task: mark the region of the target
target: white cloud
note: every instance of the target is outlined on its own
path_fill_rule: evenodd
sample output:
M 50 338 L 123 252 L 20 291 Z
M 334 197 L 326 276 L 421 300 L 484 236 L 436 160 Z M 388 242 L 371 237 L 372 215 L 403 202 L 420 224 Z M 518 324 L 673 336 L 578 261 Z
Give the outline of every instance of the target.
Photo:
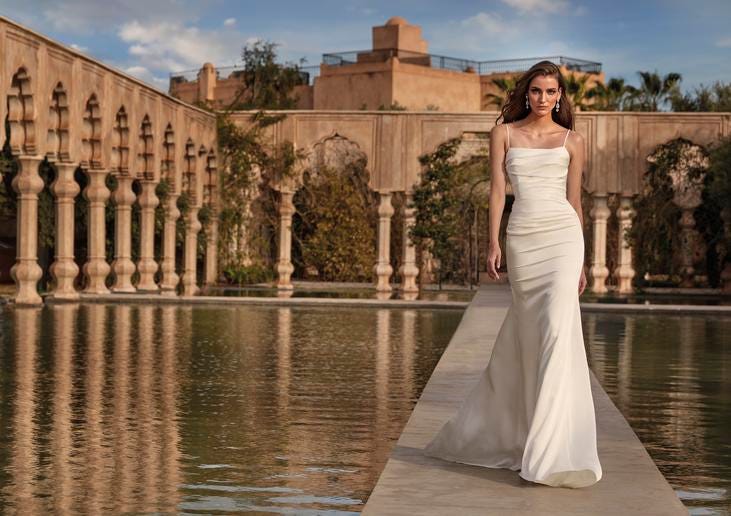
M 244 38 L 236 31 L 204 30 L 177 22 L 140 22 L 136 20 L 122 25 L 118 33 L 121 40 L 129 44 L 128 52 L 138 60 L 140 64 L 148 69 L 169 72 L 200 68 L 206 61 L 221 66 L 235 63 L 239 56 L 241 42 Z
M 125 69 L 124 71 L 129 74 L 164 92 L 167 92 L 169 84 L 168 79 L 155 76 L 150 70 L 143 66 L 132 66 Z
M 481 12 L 462 21 L 461 24 L 467 28 L 476 28 L 487 34 L 499 34 L 511 29 L 510 28 L 510 24 L 504 22 L 498 15 L 484 12 Z
M 73 49 L 79 52 L 85 53 L 88 52 L 88 47 L 82 46 L 75 43 L 71 43 L 69 46 Z
M 722 38 L 716 41 L 716 46 L 723 48 L 726 48 L 731 47 L 731 36 L 729 37 Z
M 518 10 L 522 14 L 532 14 L 553 13 L 564 12 L 568 10 L 569 6 L 569 2 L 565 0 L 501 0 L 508 6 Z
M 236 18 L 231 17 L 224 20 L 223 25 L 223 26 L 227 27 L 231 27 L 235 25 L 236 23 Z

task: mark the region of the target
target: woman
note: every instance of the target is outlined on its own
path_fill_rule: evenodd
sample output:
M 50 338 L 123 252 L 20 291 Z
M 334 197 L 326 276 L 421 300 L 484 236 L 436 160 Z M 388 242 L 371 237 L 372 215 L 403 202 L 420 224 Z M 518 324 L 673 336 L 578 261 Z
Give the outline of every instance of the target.
M 603 474 L 597 453 L 595 417 L 581 324 L 579 298 L 585 287 L 583 224 L 581 204 L 581 181 L 584 158 L 584 139 L 573 130 L 573 114 L 565 93 L 565 82 L 557 65 L 543 60 L 532 67 L 518 81 L 501 112 L 502 123 L 492 129 L 490 143 L 491 186 L 489 209 L 490 241 L 487 273 L 497 281 L 501 255 L 498 236 L 505 199 L 505 174 L 509 177 L 515 198 L 506 231 L 506 257 L 512 301 L 497 336 L 490 360 L 480 379 L 456 413 L 425 448 L 426 455 L 462 463 L 519 471 L 519 477 L 532 482 L 552 486 L 577 488 L 593 485 Z

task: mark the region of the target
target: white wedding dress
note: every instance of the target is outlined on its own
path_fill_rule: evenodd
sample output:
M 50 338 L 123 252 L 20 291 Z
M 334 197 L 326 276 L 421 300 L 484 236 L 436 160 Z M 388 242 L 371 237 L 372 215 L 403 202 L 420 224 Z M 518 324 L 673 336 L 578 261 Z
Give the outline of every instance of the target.
M 592 485 L 602 477 L 602 471 L 597 452 L 595 414 L 581 324 L 578 287 L 584 255 L 584 239 L 578 215 L 566 198 L 566 183 L 570 157 L 565 145 L 569 130 L 561 147 L 547 148 L 510 147 L 508 130 L 507 170 L 515 198 L 507 227 L 506 258 L 512 301 L 498 333 L 490 360 L 476 385 L 455 414 L 440 430 L 424 451 L 426 455 L 460 463 L 519 471 L 519 476 L 529 481 L 552 486 L 579 488 Z

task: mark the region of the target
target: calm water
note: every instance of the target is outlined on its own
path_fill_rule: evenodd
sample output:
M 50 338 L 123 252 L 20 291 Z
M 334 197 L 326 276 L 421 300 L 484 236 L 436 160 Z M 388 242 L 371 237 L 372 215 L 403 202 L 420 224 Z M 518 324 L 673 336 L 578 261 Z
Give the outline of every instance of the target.
M 731 514 L 731 317 L 715 317 L 696 315 L 632 315 L 585 313 L 582 319 L 590 365 L 600 382 L 628 421 L 663 474 L 692 514 Z
M 209 287 L 205 295 L 235 297 L 278 297 L 284 294 L 288 297 L 303 298 L 344 298 L 377 299 L 383 300 L 394 299 L 471 302 L 476 290 L 422 290 L 416 295 L 404 295 L 400 290 L 396 289 L 389 293 L 377 293 L 372 286 L 362 288 L 356 287 L 334 288 L 296 288 L 292 291 L 283 293 L 274 288 L 250 286 L 252 287 Z
M 425 384 L 461 318 L 462 311 L 276 307 L 203 307 L 104 305 L 49 305 L 41 309 L 0 308 L 0 507 L 20 514 L 154 512 L 208 513 L 234 511 L 293 514 L 352 514 L 361 510 Z

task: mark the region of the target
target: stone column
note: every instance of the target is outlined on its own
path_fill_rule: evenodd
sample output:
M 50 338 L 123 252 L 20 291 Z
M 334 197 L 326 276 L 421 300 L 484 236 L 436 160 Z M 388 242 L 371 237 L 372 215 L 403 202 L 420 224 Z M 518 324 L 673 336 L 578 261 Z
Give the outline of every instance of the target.
M 202 228 L 197 216 L 199 208 L 191 206 L 186 217 L 186 227 L 184 251 L 184 271 L 182 281 L 183 289 L 182 296 L 195 296 L 200 290 L 197 285 L 196 270 L 197 235 Z
M 87 173 L 89 178 L 89 182 L 83 193 L 89 204 L 88 211 L 88 236 L 87 240 L 88 258 L 82 269 L 87 281 L 85 292 L 95 294 L 104 294 L 109 293 L 104 281 L 110 272 L 110 267 L 106 260 L 105 241 L 106 236 L 105 229 L 105 205 L 110 196 L 110 192 L 105 183 L 107 171 L 102 169 L 89 169 Z
M 607 194 L 593 194 L 594 207 L 589 211 L 593 222 L 593 246 L 592 265 L 590 270 L 591 282 L 591 292 L 596 293 L 606 293 L 608 290 L 605 283 L 609 273 L 606 263 L 606 253 L 607 221 L 610 214 L 610 211 L 607 205 Z
M 681 215 L 679 223 L 680 229 L 681 255 L 681 269 L 680 271 L 682 279 L 679 285 L 681 287 L 696 287 L 694 260 L 694 253 L 699 237 L 697 230 L 695 228 L 695 221 L 693 213 L 696 206 L 692 207 L 681 207 Z
M 293 192 L 286 192 L 282 191 L 279 209 L 280 218 L 279 231 L 279 258 L 277 266 L 278 278 L 277 288 L 281 290 L 294 290 L 290 280 L 294 268 L 291 262 L 292 219 L 294 213 L 293 196 Z
M 162 261 L 161 265 L 162 277 L 160 287 L 162 295 L 175 296 L 179 281 L 179 277 L 176 271 L 176 222 L 180 216 L 180 212 L 177 206 L 178 195 L 170 193 L 166 199 L 164 205 L 164 223 L 163 234 Z
M 390 278 L 393 272 L 393 268 L 390 264 L 390 240 L 391 218 L 394 213 L 394 209 L 391 202 L 392 194 L 389 192 L 379 193 L 380 201 L 378 211 L 379 218 L 378 239 L 378 256 L 377 263 L 374 268 L 377 278 L 376 292 L 391 293 Z
M 57 176 L 51 188 L 55 196 L 56 217 L 55 254 L 55 259 L 49 270 L 56 281 L 51 296 L 58 299 L 77 300 L 79 296 L 74 287 L 74 280 L 78 274 L 79 269 L 74 260 L 74 227 L 75 221 L 74 200 L 80 191 L 80 189 L 73 176 L 78 165 L 70 163 L 56 163 Z
M 213 212 L 211 221 L 208 225 L 206 233 L 206 244 L 205 267 L 205 285 L 212 285 L 216 283 L 218 274 L 217 269 L 217 263 L 218 257 L 217 252 L 218 230 L 218 222 L 216 219 L 217 215 Z
M 137 291 L 156 292 L 159 290 L 154 278 L 155 273 L 157 272 L 158 266 L 154 258 L 155 209 L 159 204 L 159 200 L 155 192 L 156 184 L 152 181 L 144 179 L 141 183 L 141 193 L 138 198 L 138 202 L 140 207 L 140 258 L 137 265 L 137 269 L 139 273 L 139 281 L 137 285 Z
M 115 233 L 114 237 L 115 247 L 115 253 L 111 268 L 115 276 L 112 292 L 136 292 L 131 282 L 131 277 L 135 270 L 135 266 L 131 259 L 131 209 L 136 197 L 131 187 L 132 179 L 129 175 L 118 175 L 117 180 L 117 187 L 111 195 L 115 208 Z
M 416 262 L 416 250 L 414 245 L 409 236 L 409 232 L 415 223 L 415 208 L 410 206 L 412 199 L 412 195 L 407 193 L 405 197 L 403 220 L 403 255 L 402 264 L 399 271 L 401 276 L 401 288 L 403 295 L 411 297 L 418 293 L 419 289 L 416 283 L 416 278 L 419 272 Z
M 37 261 L 38 253 L 38 195 L 45 184 L 39 174 L 39 168 L 42 158 L 33 156 L 20 156 L 18 160 L 19 168 L 17 175 L 13 178 L 12 185 L 17 194 L 17 239 L 16 262 L 11 269 L 11 275 L 14 279 L 16 286 L 15 303 L 22 305 L 38 305 L 43 302 L 37 291 L 37 283 L 42 276 L 42 270 Z
M 631 221 L 634 214 L 634 210 L 632 206 L 632 200 L 630 196 L 621 195 L 619 204 L 616 213 L 619 222 L 618 249 L 618 264 L 614 274 L 618 282 L 618 292 L 623 294 L 633 292 L 632 279 L 635 275 L 635 271 L 632 266 L 632 249 L 627 243 L 624 237 L 626 231 L 631 228 Z

